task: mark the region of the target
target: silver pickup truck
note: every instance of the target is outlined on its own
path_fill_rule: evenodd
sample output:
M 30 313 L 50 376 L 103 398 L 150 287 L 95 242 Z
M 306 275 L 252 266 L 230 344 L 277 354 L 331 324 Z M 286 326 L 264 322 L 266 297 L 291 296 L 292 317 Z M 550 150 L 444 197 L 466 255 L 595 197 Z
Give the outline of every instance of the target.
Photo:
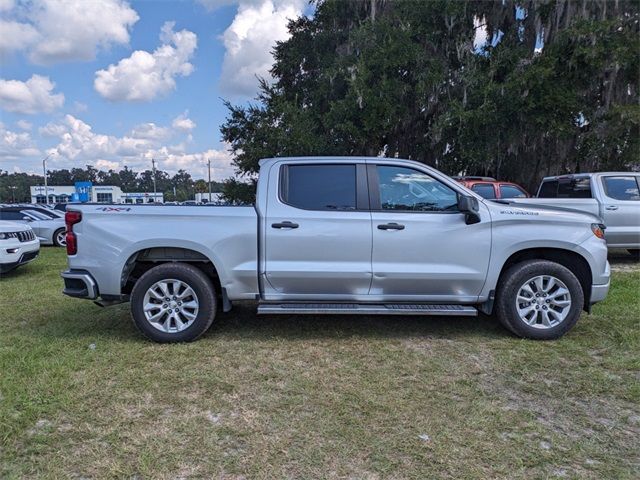
M 238 207 L 87 205 L 70 205 L 66 214 L 68 270 L 62 273 L 65 295 L 97 300 L 102 306 L 130 300 L 133 320 L 143 334 L 158 342 L 192 341 L 209 329 L 219 308 L 229 312 L 235 300 L 258 300 L 258 314 L 362 314 L 475 316 L 479 312 L 496 315 L 505 327 L 523 338 L 548 339 L 560 337 L 576 324 L 582 310 L 605 298 L 609 288 L 610 275 L 603 229 L 597 217 L 584 213 L 487 201 L 438 171 L 413 161 L 379 158 L 336 157 L 332 158 L 279 158 L 262 160 L 255 206 Z
M 606 226 L 606 239 L 609 248 L 618 248 L 627 249 L 632 256 L 640 257 L 640 172 L 603 172 L 601 173 L 586 173 L 547 177 L 543 179 L 537 193 L 537 198 L 514 199 L 514 203 L 549 206 L 574 209 L 598 216 Z

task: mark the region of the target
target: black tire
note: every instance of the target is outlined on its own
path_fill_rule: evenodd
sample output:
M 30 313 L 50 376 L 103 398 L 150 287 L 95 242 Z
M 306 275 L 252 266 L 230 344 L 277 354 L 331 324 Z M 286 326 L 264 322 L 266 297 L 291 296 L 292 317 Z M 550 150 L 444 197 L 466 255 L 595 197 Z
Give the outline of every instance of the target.
M 58 241 L 58 237 L 60 233 L 64 234 L 65 232 L 65 228 L 60 228 L 54 232 L 52 240 L 54 246 L 59 247 L 65 247 L 67 243 L 62 243 Z
M 640 249 L 627 249 L 628 253 L 632 256 L 634 260 L 639 261 L 640 261 Z
M 584 304 L 584 294 L 581 284 L 574 274 L 567 268 L 557 263 L 544 260 L 530 260 L 511 266 L 501 277 L 496 296 L 496 314 L 503 326 L 519 337 L 541 340 L 557 339 L 565 334 L 575 325 L 579 318 Z M 539 275 L 550 275 L 564 283 L 569 291 L 571 302 L 567 316 L 557 325 L 546 328 L 537 328 L 528 324 L 520 318 L 517 310 L 516 301 L 519 290 L 527 281 Z
M 165 263 L 151 269 L 144 273 L 136 283 L 131 294 L 131 312 L 134 323 L 141 333 L 151 340 L 162 343 L 190 342 L 196 340 L 208 330 L 214 320 L 216 312 L 216 299 L 214 286 L 209 278 L 200 269 L 185 263 Z M 143 302 L 148 289 L 157 282 L 174 278 L 183 282 L 193 289 L 197 297 L 198 303 L 198 311 L 195 319 L 191 325 L 181 331 L 171 333 L 162 331 L 156 328 L 146 319 Z

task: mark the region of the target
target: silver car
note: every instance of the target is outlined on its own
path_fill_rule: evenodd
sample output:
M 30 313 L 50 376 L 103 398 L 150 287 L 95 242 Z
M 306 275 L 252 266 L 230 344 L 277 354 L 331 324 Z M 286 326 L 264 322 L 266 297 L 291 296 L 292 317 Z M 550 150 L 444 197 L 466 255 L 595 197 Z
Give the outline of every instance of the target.
M 7 220 L 20 223 L 28 224 L 34 232 L 42 245 L 66 246 L 66 228 L 64 218 L 52 218 L 32 208 L 21 206 L 13 206 L 11 207 L 4 207 L 0 208 L 0 220 Z

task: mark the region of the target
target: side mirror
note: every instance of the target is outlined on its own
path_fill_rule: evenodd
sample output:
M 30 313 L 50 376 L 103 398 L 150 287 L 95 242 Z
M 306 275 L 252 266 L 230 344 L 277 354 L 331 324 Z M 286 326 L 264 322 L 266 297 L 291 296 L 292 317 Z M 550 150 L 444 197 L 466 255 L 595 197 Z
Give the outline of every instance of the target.
M 29 222 L 31 222 L 34 220 L 31 217 L 27 216 L 23 216 L 22 220 Z
M 479 213 L 479 202 L 475 197 L 463 195 L 458 196 L 458 211 L 465 213 L 465 223 L 468 225 L 478 223 L 481 221 Z

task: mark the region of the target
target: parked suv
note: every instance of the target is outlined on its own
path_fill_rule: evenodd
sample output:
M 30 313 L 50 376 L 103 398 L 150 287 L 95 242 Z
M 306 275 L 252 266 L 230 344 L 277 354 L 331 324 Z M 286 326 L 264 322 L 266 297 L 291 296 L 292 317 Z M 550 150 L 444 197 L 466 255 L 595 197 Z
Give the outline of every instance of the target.
M 499 181 L 491 177 L 468 176 L 462 177 L 452 177 L 457 181 L 486 199 L 521 198 L 526 198 L 531 196 L 522 187 L 514 183 L 509 182 Z
M 13 222 L 4 221 L 0 221 L 0 274 L 6 273 L 33 260 L 38 256 L 40 244 L 33 231 L 29 226 Z

